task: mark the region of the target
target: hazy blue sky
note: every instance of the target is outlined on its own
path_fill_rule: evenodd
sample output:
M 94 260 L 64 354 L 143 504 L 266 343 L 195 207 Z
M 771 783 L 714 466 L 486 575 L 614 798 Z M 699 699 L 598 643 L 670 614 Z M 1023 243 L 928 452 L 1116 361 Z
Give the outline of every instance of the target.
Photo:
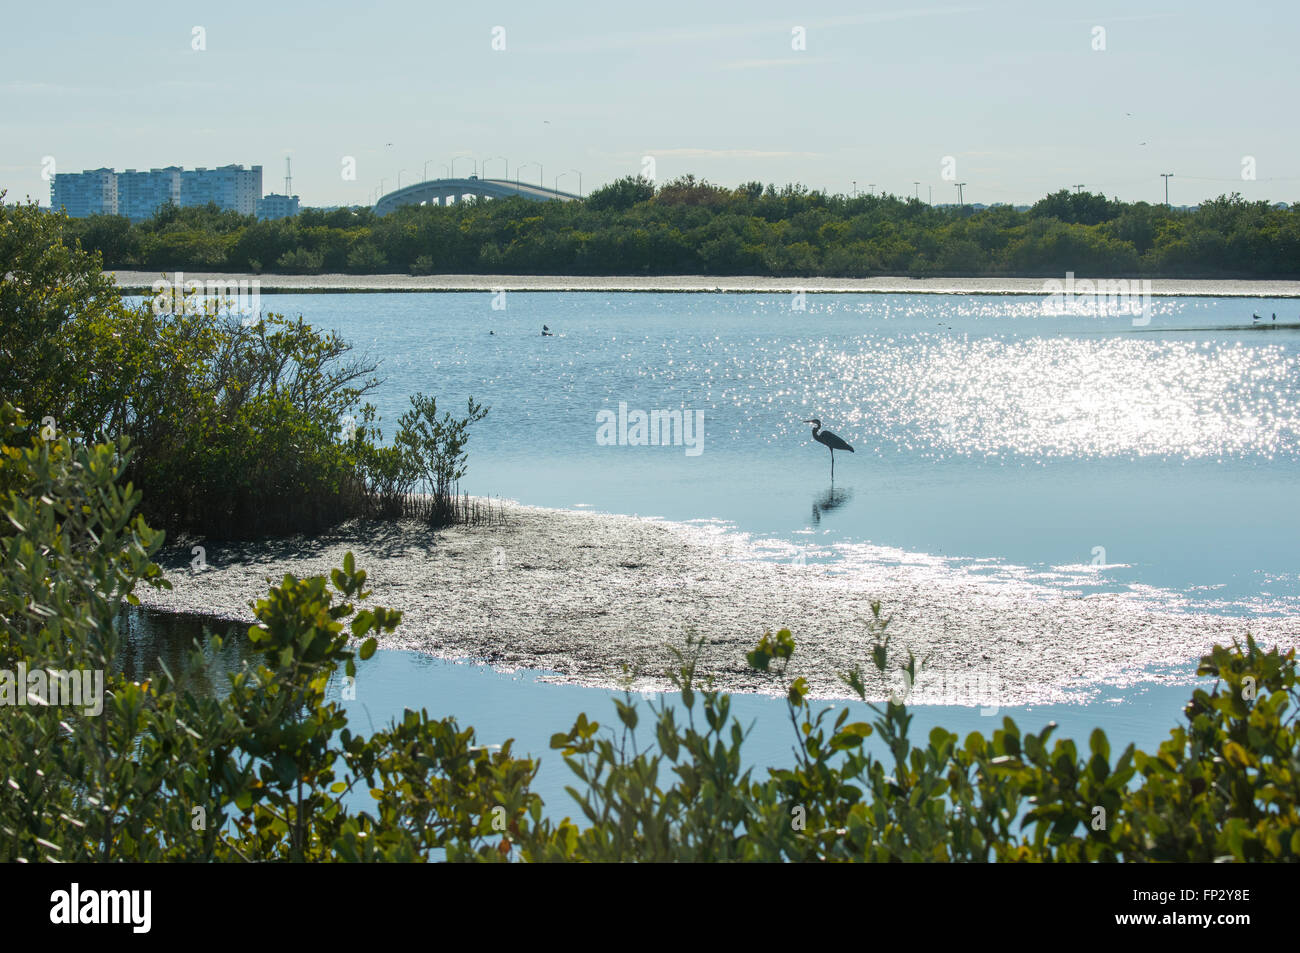
M 426 159 L 430 178 L 455 156 L 507 158 L 512 179 L 519 164 L 540 162 L 548 187 L 567 169 L 581 170 L 583 191 L 642 169 L 642 156 L 653 156 L 659 181 L 690 172 L 718 183 L 798 181 L 839 192 L 868 187 L 927 197 L 952 202 L 957 190 L 942 175 L 949 155 L 968 202 L 1025 202 L 1078 182 L 1126 199 L 1163 199 L 1161 172 L 1172 172 L 1171 201 L 1184 205 L 1228 191 L 1278 201 L 1300 200 L 1300 133 L 1297 129 L 1300 3 L 1115 0 L 1108 2 L 879 3 L 699 2 L 600 3 L 260 2 L 10 3 L 0 15 L 0 190 L 49 202 L 41 160 L 53 155 L 57 169 L 263 164 L 265 191 L 281 191 L 285 155 L 293 158 L 294 189 L 308 205 L 367 203 L 384 177 L 386 190 L 420 179 Z M 344 156 L 356 158 L 357 180 L 342 178 Z M 1256 181 L 1241 178 L 1246 156 L 1255 157 Z M 793 50 L 794 27 L 803 27 L 807 49 Z M 195 26 L 204 28 L 206 50 L 193 50 Z M 493 50 L 494 27 L 504 27 L 504 50 Z M 570 172 L 559 186 L 576 191 L 578 177 Z M 499 178 L 505 163 L 495 158 L 486 171 Z M 521 176 L 539 180 L 534 163 Z

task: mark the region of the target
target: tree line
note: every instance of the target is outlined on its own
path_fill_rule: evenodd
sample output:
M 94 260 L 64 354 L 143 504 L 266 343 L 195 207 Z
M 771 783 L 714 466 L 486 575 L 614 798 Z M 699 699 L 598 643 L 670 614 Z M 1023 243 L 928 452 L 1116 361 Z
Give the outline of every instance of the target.
M 480 273 L 601 275 L 922 276 L 1053 276 L 1070 271 L 1095 277 L 1300 278 L 1300 204 L 1287 208 L 1225 194 L 1188 211 L 1144 202 L 1126 203 L 1097 193 L 1060 190 L 1019 211 L 1013 207 L 936 206 L 895 196 L 826 194 L 793 184 L 780 188 L 755 182 L 729 189 L 687 176 L 658 186 L 640 177 L 619 179 L 578 202 L 535 202 L 523 199 L 473 200 L 450 206 L 408 206 L 379 218 L 369 208 L 305 209 L 297 217 L 265 222 L 214 207 L 161 207 L 151 219 L 135 224 L 117 215 L 62 220 L 67 238 L 102 254 L 105 268 L 301 274 L 336 273 Z
M 128 306 L 112 276 L 103 271 L 99 255 L 66 241 L 60 218 L 40 212 L 35 205 L 0 207 L 0 398 L 26 412 L 28 432 L 49 438 L 66 433 L 88 441 L 130 441 L 123 465 L 126 478 L 145 492 L 144 515 L 162 530 L 225 538 L 314 532 L 351 518 L 419 518 L 435 525 L 491 520 L 493 514 L 457 492 L 467 465 L 469 430 L 488 410 L 470 398 L 463 417 L 439 408 L 436 398 L 417 393 L 385 442 L 376 409 L 365 398 L 379 383 L 375 362 L 354 355 L 350 344 L 335 333 L 319 331 L 302 319 L 267 313 L 245 320 L 217 311 L 218 301 L 195 294 L 160 306 L 156 299 Z

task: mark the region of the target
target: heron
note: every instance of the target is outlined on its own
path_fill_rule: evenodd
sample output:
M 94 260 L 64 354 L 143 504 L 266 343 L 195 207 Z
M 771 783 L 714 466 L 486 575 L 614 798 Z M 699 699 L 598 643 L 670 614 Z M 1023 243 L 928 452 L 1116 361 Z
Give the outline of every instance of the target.
M 831 475 L 832 481 L 834 474 L 834 454 L 835 450 L 854 452 L 854 448 L 835 433 L 821 430 L 822 424 L 819 419 L 813 418 L 801 422 L 814 424 L 812 435 L 813 439 L 827 447 L 831 455 Z

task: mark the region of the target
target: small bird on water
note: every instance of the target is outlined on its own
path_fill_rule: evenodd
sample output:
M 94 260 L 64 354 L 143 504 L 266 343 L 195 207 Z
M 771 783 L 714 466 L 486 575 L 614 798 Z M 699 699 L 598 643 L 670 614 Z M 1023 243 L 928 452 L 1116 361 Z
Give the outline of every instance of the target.
M 835 433 L 822 430 L 821 420 L 814 418 L 802 421 L 814 425 L 812 432 L 813 439 L 827 447 L 831 455 L 831 477 L 833 482 L 834 472 L 834 454 L 835 450 L 854 452 L 854 448 Z
M 543 325 L 542 332 L 541 331 L 542 336 L 554 336 L 553 333 L 549 329 L 547 325 Z

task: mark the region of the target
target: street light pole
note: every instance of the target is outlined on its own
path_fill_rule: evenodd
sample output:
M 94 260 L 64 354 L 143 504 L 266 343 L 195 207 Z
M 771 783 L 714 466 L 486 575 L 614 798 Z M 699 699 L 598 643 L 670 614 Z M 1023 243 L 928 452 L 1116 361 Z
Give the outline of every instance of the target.
M 1164 173 L 1160 176 L 1164 178 L 1166 207 L 1169 208 L 1169 199 L 1168 188 L 1169 184 L 1168 179 L 1174 175 L 1173 173 Z
M 963 182 L 959 183 L 955 183 L 959 193 L 959 207 L 964 207 L 963 187 L 968 183 Z
M 582 198 L 582 175 L 580 171 L 575 169 L 571 169 L 563 172 L 556 176 L 556 181 L 555 191 L 558 191 L 558 182 L 563 176 L 571 173 L 577 175 L 578 179 L 579 187 L 578 197 Z
M 544 187 L 543 167 L 541 163 L 533 161 L 516 167 L 516 184 L 519 185 L 519 176 L 522 169 L 532 165 L 537 165 L 539 169 L 539 187 Z
M 915 188 L 914 195 L 915 199 L 919 202 L 919 181 L 914 180 L 914 184 Z

